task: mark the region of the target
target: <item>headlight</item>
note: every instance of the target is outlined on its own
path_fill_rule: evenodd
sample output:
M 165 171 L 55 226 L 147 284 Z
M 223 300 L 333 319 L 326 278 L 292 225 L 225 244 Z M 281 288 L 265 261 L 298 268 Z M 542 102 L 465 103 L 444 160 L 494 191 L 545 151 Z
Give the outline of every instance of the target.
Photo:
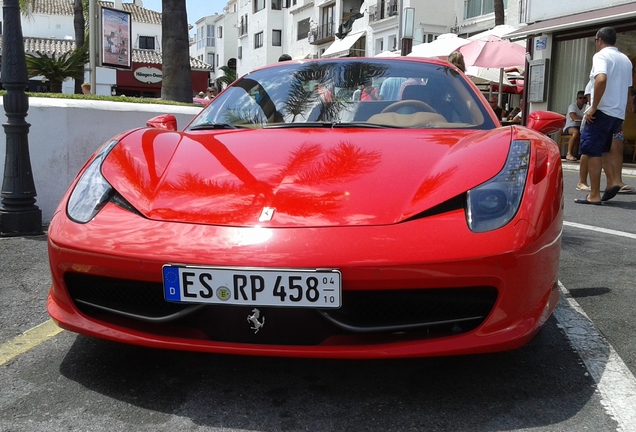
M 530 142 L 526 140 L 516 140 L 511 142 L 511 147 L 504 168 L 495 177 L 467 192 L 467 219 L 469 228 L 475 232 L 485 232 L 500 228 L 512 220 L 520 205 L 527 178 L 530 152 Z
M 101 166 L 103 161 L 118 141 L 111 141 L 103 147 L 84 172 L 74 188 L 67 205 L 67 213 L 69 218 L 79 223 L 86 223 L 93 219 L 93 218 L 111 197 L 114 191 L 111 186 L 104 178 L 101 173 Z

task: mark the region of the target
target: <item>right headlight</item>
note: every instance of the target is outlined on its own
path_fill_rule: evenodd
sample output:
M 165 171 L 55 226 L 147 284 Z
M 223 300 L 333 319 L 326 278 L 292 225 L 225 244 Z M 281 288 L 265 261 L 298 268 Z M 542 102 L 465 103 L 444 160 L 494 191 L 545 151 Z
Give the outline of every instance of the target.
M 512 220 L 518 210 L 523 194 L 527 178 L 530 155 L 530 141 L 524 140 L 513 140 L 510 149 L 504 168 L 492 179 L 468 191 L 467 196 L 467 220 L 469 228 L 475 232 L 485 232 L 500 228 Z
M 93 219 L 93 218 L 112 196 L 114 191 L 111 186 L 101 174 L 101 166 L 103 161 L 118 141 L 112 141 L 104 146 L 82 174 L 79 180 L 76 184 L 67 204 L 67 213 L 69 218 L 79 223 L 86 223 Z

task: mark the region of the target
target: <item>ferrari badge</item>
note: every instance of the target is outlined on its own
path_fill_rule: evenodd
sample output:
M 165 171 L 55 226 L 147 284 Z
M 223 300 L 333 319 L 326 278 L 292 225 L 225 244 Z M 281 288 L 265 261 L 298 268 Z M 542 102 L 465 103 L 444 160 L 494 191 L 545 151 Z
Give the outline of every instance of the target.
M 255 330 L 255 334 L 263 327 L 265 322 L 265 318 L 263 315 L 262 320 L 263 321 L 259 321 L 260 313 L 259 309 L 253 309 L 252 311 L 253 313 L 247 317 L 247 321 L 252 324 L 252 325 L 251 329 Z
M 259 218 L 259 222 L 261 222 L 270 221 L 273 217 L 275 210 L 274 208 L 268 207 L 264 207 L 261 213 Z

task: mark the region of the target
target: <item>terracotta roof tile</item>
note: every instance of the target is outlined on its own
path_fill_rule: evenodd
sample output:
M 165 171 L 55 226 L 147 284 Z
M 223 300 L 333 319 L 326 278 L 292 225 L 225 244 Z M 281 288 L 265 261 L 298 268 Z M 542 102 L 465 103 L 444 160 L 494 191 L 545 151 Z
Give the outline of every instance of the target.
M 59 55 L 71 50 L 75 49 L 75 41 L 63 39 L 45 38 L 23 37 L 25 53 L 34 54 L 39 51 L 48 55 L 54 54 Z M 162 58 L 161 53 L 153 50 L 139 49 L 132 49 L 132 62 L 137 63 L 162 64 Z M 212 70 L 212 66 L 196 58 L 190 57 L 190 65 L 192 70 Z M 0 53 L 2 45 L 2 36 L 0 36 Z
M 72 16 L 74 12 L 73 6 L 74 0 L 34 0 L 32 10 L 32 14 L 58 15 L 68 15 Z M 157 24 L 161 25 L 161 13 L 141 7 L 132 3 L 122 3 L 123 10 L 131 13 L 133 22 L 153 24 Z M 104 1 L 100 1 L 100 6 L 114 8 L 114 2 Z

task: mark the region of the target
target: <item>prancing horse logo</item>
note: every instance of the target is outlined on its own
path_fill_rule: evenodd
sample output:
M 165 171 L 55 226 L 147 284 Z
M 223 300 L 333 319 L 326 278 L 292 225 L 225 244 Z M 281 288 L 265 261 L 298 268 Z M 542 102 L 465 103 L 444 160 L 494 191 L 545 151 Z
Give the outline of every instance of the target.
M 275 208 L 269 207 L 264 207 L 259 217 L 259 222 L 262 222 L 271 221 L 273 217 L 275 210 Z
M 255 330 L 255 335 L 264 325 L 265 321 L 265 317 L 263 316 L 261 323 L 260 321 L 259 323 L 260 311 L 256 308 L 252 310 L 253 314 L 252 315 L 248 315 L 247 320 L 248 322 L 252 324 L 252 325 L 251 329 Z

